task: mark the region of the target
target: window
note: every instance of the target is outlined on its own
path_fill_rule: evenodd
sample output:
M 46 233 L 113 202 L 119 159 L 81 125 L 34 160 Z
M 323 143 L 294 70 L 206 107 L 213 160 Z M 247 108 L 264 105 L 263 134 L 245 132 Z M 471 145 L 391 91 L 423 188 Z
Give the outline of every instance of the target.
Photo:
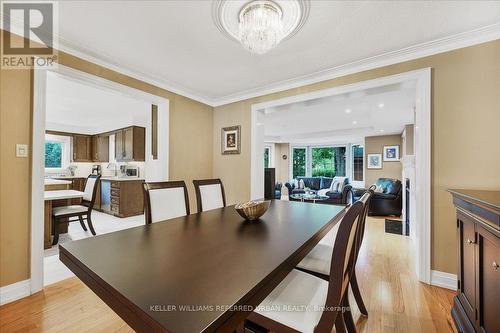
M 345 176 L 346 172 L 346 161 L 345 157 L 346 153 L 346 147 L 312 147 L 311 150 L 311 155 L 312 159 L 311 164 L 311 173 L 313 177 L 316 176 L 334 177 L 337 176 Z
M 268 168 L 270 167 L 269 163 L 270 159 L 269 161 L 270 155 L 270 147 L 265 147 L 264 150 L 264 168 Z
M 293 148 L 292 161 L 292 173 L 293 177 L 291 178 L 295 179 L 298 176 L 306 176 L 306 148 Z
M 62 136 L 58 135 L 46 134 L 45 139 L 45 168 L 52 169 L 62 169 L 67 168 L 70 162 L 70 154 L 71 138 L 68 136 Z
M 45 168 L 62 168 L 62 153 L 63 147 L 61 142 L 47 141 L 45 143 Z
M 363 173 L 364 167 L 364 161 L 363 163 L 364 155 L 364 149 L 363 145 L 352 145 L 352 167 L 353 173 L 352 177 L 353 181 L 363 181 L 364 179 Z

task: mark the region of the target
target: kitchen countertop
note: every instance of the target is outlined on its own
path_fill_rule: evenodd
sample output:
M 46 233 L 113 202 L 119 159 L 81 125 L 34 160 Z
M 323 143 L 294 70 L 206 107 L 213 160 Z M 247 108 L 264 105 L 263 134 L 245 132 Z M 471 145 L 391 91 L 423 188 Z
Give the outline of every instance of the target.
M 73 183 L 69 180 L 62 180 L 49 178 L 45 178 L 44 181 L 44 185 L 70 185 Z
M 102 177 L 101 178 L 101 182 L 102 180 L 113 181 L 142 181 L 146 180 L 144 178 L 130 177 L 118 177 L 108 176 L 104 176 Z

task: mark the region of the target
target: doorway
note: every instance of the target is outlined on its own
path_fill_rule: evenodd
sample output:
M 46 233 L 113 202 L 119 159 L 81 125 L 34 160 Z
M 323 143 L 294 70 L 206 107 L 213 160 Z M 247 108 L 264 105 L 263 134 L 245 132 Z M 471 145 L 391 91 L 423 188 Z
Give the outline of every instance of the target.
M 409 215 L 411 225 L 410 234 L 414 247 L 416 270 L 418 279 L 425 283 L 430 283 L 431 267 L 430 257 L 431 239 L 430 210 L 431 190 L 431 68 L 417 70 L 356 83 L 288 97 L 251 105 L 251 200 L 263 198 L 264 171 L 262 167 L 262 154 L 264 150 L 266 109 L 282 107 L 293 103 L 308 102 L 321 98 L 330 97 L 359 92 L 367 89 L 382 88 L 390 85 L 411 83 L 415 90 L 414 124 L 415 156 L 414 161 L 404 161 L 407 165 L 412 162 L 414 166 L 414 182 L 411 191 L 418 195 L 411 195 L 410 207 L 411 211 Z
M 80 84 L 84 87 L 96 89 L 102 92 L 107 92 L 137 101 L 143 105 L 156 105 L 157 139 L 158 144 L 155 148 L 155 158 L 152 153 L 151 122 L 153 121 L 151 116 L 144 118 L 144 128 L 150 128 L 145 131 L 144 147 L 145 153 L 143 165 L 133 167 L 143 172 L 147 181 L 163 181 L 168 180 L 169 104 L 169 100 L 163 97 L 158 96 L 64 66 L 60 65 L 51 70 L 34 68 L 33 102 L 32 168 L 31 221 L 31 294 L 43 289 L 44 283 L 44 195 L 46 165 L 45 159 L 47 100 L 48 77 L 56 75 L 72 83 Z M 108 147 L 114 153 L 114 138 L 112 138 Z M 106 112 L 105 107 L 102 112 Z

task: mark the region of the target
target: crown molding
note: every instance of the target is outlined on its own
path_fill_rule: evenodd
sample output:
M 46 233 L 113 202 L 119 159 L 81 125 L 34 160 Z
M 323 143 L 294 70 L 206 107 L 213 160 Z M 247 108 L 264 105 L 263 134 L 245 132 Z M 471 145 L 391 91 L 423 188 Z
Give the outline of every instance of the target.
M 390 52 L 338 66 L 324 70 L 271 84 L 265 86 L 244 91 L 218 98 L 212 101 L 214 107 L 232 103 L 277 92 L 300 87 L 356 73 L 399 63 L 445 52 L 499 39 L 500 39 L 500 22 L 492 25 L 457 34 Z
M 495 40 L 500 39 L 500 22 L 491 25 L 412 46 L 398 50 L 385 53 L 346 64 L 290 79 L 281 81 L 232 94 L 215 98 L 185 87 L 181 84 L 174 82 L 134 69 L 132 65 L 115 61 L 112 57 L 57 36 L 60 51 L 64 52 L 95 64 L 174 93 L 213 107 L 220 106 L 244 100 L 320 82 L 343 76 L 399 63 L 462 48 Z M 15 33 L 16 24 L 12 25 L 11 32 Z

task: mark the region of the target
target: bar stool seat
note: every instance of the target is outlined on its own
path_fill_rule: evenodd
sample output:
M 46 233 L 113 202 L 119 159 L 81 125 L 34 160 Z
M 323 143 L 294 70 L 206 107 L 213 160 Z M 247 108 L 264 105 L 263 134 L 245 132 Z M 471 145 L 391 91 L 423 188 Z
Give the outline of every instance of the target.
M 83 213 L 88 211 L 88 207 L 81 205 L 70 205 L 68 206 L 54 207 L 52 213 L 53 216 L 59 216 L 63 215 L 79 213 Z

